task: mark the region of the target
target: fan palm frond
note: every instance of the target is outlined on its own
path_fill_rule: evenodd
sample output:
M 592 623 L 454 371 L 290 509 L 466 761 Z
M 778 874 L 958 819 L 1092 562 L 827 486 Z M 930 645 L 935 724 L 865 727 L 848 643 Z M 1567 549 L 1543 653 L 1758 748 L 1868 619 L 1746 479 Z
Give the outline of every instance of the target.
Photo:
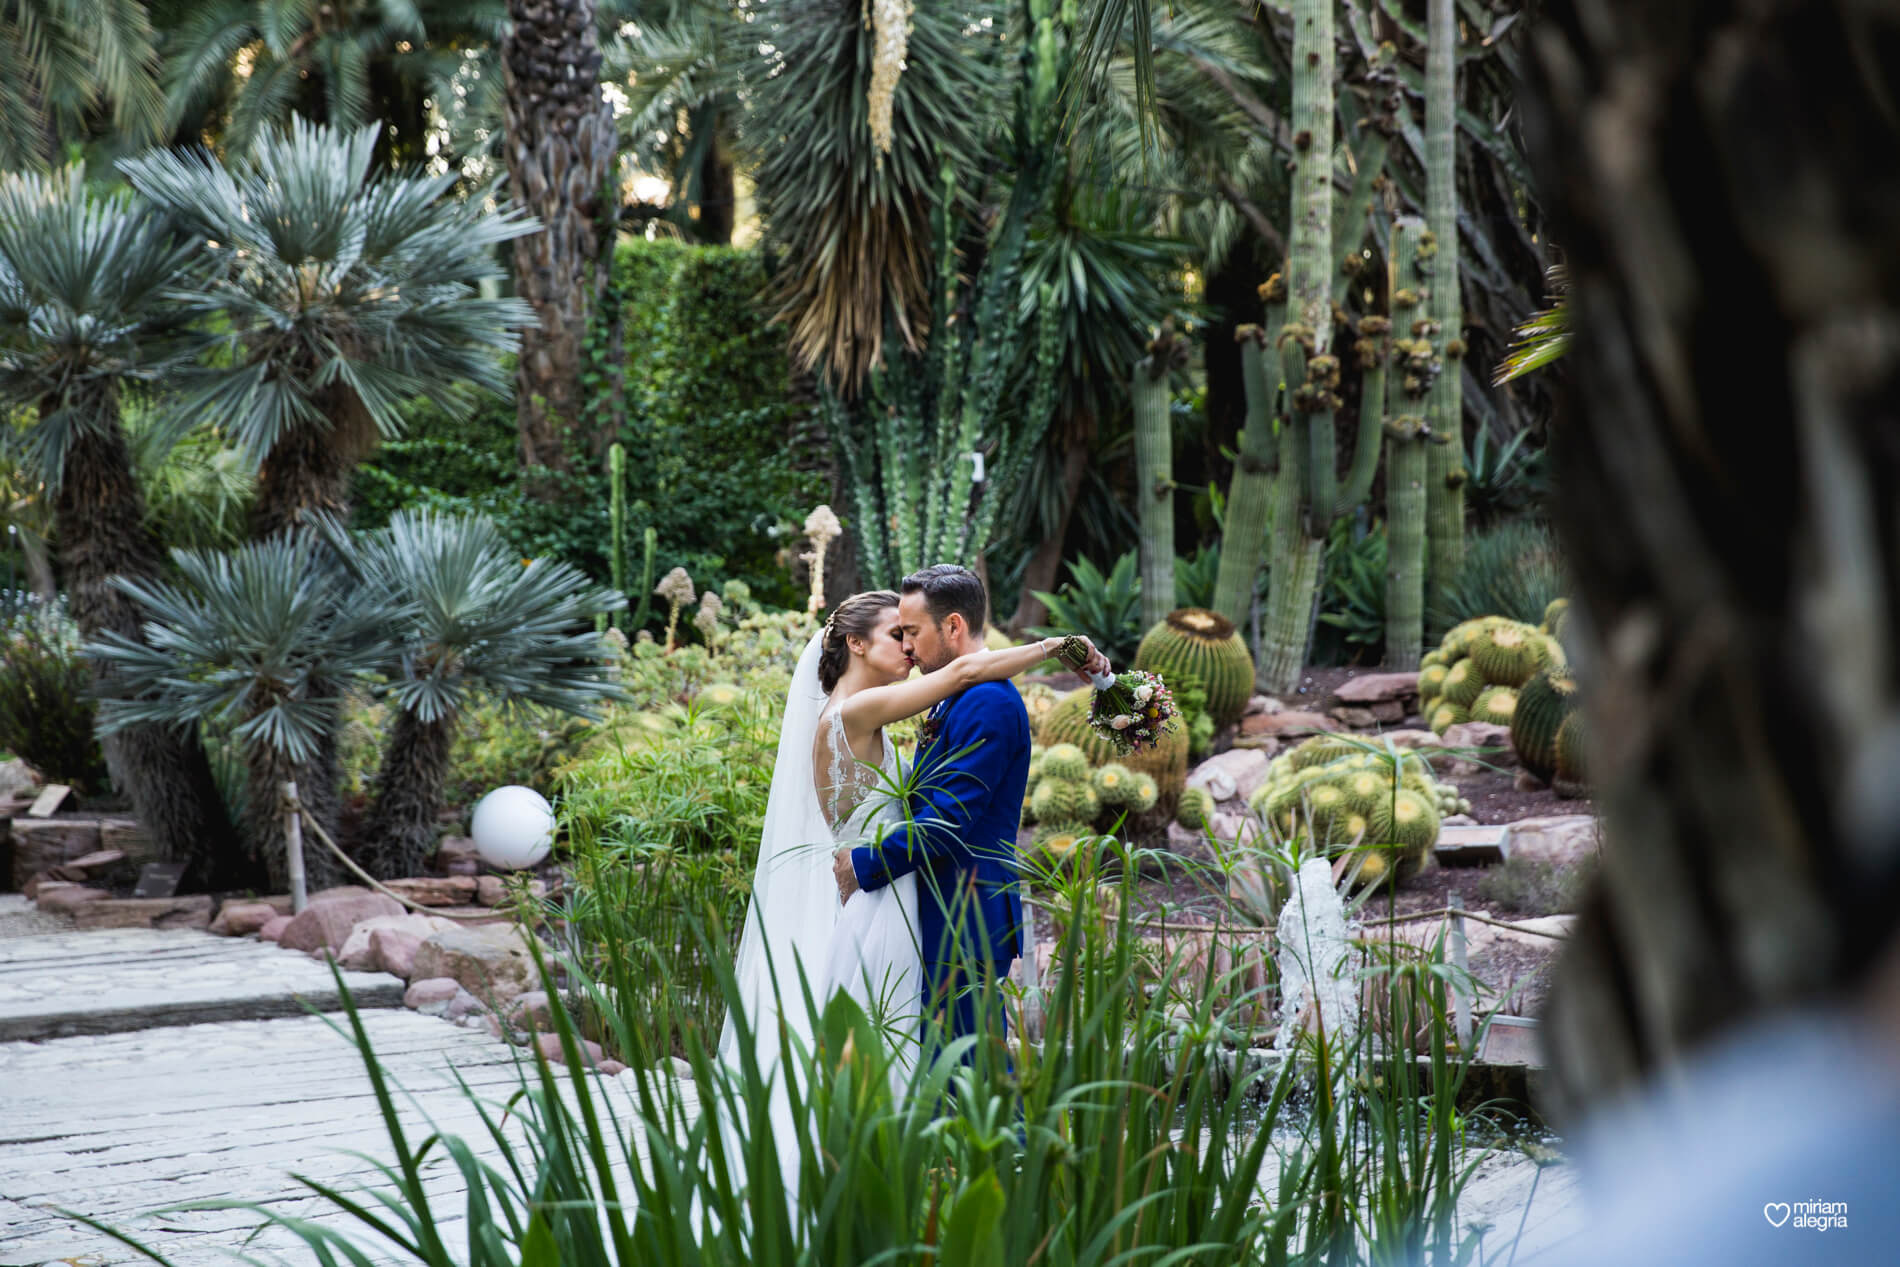
M 1497 386 L 1513 381 L 1559 360 L 1568 352 L 1572 336 L 1567 311 L 1568 273 L 1563 265 L 1553 265 L 1546 272 L 1547 295 L 1550 306 L 1534 313 L 1514 329 L 1512 347 L 1493 372 L 1492 385 Z

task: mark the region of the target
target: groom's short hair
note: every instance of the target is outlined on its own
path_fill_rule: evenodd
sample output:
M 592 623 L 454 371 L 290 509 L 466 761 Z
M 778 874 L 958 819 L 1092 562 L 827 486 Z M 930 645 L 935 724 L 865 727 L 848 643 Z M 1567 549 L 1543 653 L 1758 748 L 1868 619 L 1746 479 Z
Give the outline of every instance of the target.
M 910 574 L 903 579 L 900 589 L 903 594 L 921 593 L 934 623 L 939 626 L 952 613 L 961 615 L 972 634 L 981 637 L 987 618 L 987 596 L 981 580 L 969 569 L 955 564 L 937 564 Z

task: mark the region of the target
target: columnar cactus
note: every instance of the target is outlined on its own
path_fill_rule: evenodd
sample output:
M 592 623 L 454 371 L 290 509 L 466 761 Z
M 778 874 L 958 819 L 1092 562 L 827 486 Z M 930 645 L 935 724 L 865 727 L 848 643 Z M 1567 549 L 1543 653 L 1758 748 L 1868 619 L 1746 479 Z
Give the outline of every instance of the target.
M 1459 580 L 1464 558 L 1464 490 L 1461 365 L 1463 353 L 1456 177 L 1456 87 L 1457 23 L 1453 0 L 1428 0 L 1428 36 L 1426 90 L 1426 154 L 1428 221 L 1433 240 L 1429 263 L 1432 279 L 1430 316 L 1440 332 L 1444 369 L 1433 386 L 1427 415 L 1433 434 L 1447 442 L 1427 450 L 1429 589 L 1435 602 Z
M 627 593 L 626 504 L 625 485 L 625 452 L 622 444 L 616 443 L 609 448 L 610 499 L 610 567 L 612 588 L 623 594 Z M 612 616 L 613 627 L 624 629 L 627 617 L 625 607 Z
M 1436 362 L 1418 328 L 1424 289 L 1416 268 L 1416 251 L 1425 223 L 1416 216 L 1403 216 L 1394 222 L 1389 239 L 1389 293 L 1392 315 L 1391 364 L 1386 376 L 1386 451 L 1387 544 L 1385 660 L 1388 666 L 1402 670 L 1417 665 L 1422 647 L 1426 557 L 1427 479 L 1427 444 L 1430 432 L 1421 410 Z
M 1137 478 L 1137 505 L 1140 527 L 1141 606 L 1144 624 L 1155 624 L 1174 608 L 1174 520 L 1169 380 L 1171 372 L 1187 363 L 1188 345 L 1167 324 L 1147 346 L 1147 354 L 1135 367 L 1131 390 Z
M 1275 341 L 1285 313 L 1284 275 L 1277 273 L 1259 288 L 1267 313 L 1267 326 L 1241 325 L 1234 335 L 1240 345 L 1246 416 L 1228 499 L 1212 609 L 1237 625 L 1246 621 L 1255 591 L 1255 582 L 1274 498 L 1277 443 L 1274 427 L 1280 377 L 1279 356 Z

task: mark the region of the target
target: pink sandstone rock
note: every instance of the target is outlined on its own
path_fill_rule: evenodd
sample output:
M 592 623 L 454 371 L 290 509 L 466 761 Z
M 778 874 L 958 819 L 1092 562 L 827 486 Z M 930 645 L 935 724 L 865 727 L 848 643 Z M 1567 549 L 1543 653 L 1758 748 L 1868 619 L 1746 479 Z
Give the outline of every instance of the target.
M 112 896 L 107 891 L 71 882 L 55 881 L 45 881 L 38 886 L 35 900 L 38 911 L 73 916 L 77 907 L 94 901 L 106 899 Z
M 293 916 L 285 915 L 277 915 L 259 928 L 258 935 L 261 941 L 279 942 L 283 933 L 292 921 Z
M 403 907 L 391 897 L 373 894 L 325 896 L 312 899 L 304 911 L 292 917 L 278 940 L 286 948 L 310 952 L 322 950 L 340 951 L 355 925 L 367 919 L 403 914 Z
M 211 933 L 227 936 L 243 936 L 257 932 L 280 914 L 270 902 L 231 899 L 223 904 L 209 927 Z
M 1417 694 L 1417 674 L 1410 672 L 1388 672 L 1356 675 L 1341 683 L 1333 693 L 1341 703 L 1356 704 L 1368 704 L 1400 700 Z
M 454 921 L 415 913 L 405 914 L 373 917 L 357 923 L 338 952 L 338 961 L 346 968 L 362 971 L 380 971 L 407 977 L 416 949 L 425 937 L 454 925 Z M 380 949 L 384 944 L 395 951 L 403 971 L 397 972 Z M 386 935 L 379 942 L 378 934 Z
M 461 990 L 460 985 L 450 978 L 432 978 L 413 981 L 406 990 L 403 1001 L 405 1006 L 411 1009 L 427 1011 L 434 1008 L 433 1014 L 442 1014 Z
M 564 1054 L 559 1034 L 540 1034 L 535 1041 L 535 1047 L 543 1057 L 551 1062 L 560 1062 L 564 1060 Z M 584 1065 L 597 1066 L 605 1056 L 599 1045 L 591 1040 L 576 1039 Z
M 464 905 L 474 900 L 477 892 L 477 880 L 473 877 L 462 875 L 443 877 L 415 877 L 389 880 L 385 887 L 418 905 L 440 907 Z

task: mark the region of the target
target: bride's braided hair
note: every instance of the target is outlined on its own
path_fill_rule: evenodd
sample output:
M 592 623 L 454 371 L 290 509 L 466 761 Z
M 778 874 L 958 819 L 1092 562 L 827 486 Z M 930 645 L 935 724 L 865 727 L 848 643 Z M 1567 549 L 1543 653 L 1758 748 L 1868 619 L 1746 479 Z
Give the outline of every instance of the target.
M 868 637 L 875 631 L 884 610 L 898 606 L 899 594 L 886 590 L 873 590 L 852 595 L 838 603 L 825 623 L 818 670 L 821 687 L 827 694 L 832 691 L 849 665 L 850 656 L 847 637 Z

